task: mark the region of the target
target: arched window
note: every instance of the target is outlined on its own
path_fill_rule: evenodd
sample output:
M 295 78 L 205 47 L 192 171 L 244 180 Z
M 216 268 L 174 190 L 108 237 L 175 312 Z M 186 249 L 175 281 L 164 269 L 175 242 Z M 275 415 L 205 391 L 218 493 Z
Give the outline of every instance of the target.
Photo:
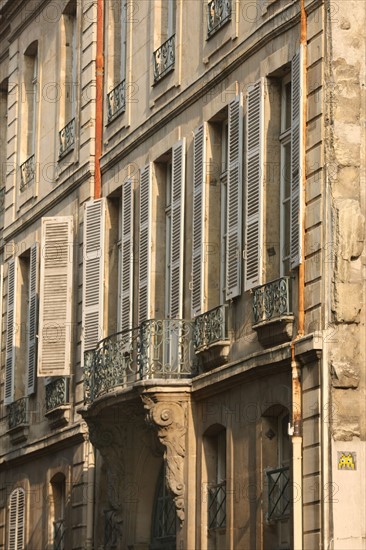
M 17 488 L 10 494 L 9 509 L 9 533 L 8 546 L 9 550 L 25 550 L 25 491 L 21 488 Z
M 62 473 L 58 473 L 51 479 L 52 497 L 51 503 L 52 529 L 52 534 L 53 550 L 65 550 L 65 517 L 66 495 L 66 486 L 65 477 Z
M 176 550 L 176 512 L 174 502 L 171 494 L 166 484 L 166 470 L 165 461 L 161 468 L 156 488 L 153 512 L 152 533 L 152 541 L 150 546 L 150 550 Z

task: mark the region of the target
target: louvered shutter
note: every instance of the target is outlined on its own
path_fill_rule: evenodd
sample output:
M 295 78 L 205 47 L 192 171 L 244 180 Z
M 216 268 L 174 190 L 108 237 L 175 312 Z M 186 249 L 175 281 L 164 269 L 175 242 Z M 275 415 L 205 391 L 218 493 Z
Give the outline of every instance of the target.
M 133 205 L 133 179 L 128 179 L 124 184 L 122 189 L 121 210 L 121 251 L 120 274 L 120 316 L 119 329 L 120 331 L 132 328 L 133 314 L 133 232 L 134 228 Z
M 72 314 L 71 305 L 72 299 L 73 221 L 72 217 L 42 218 L 42 241 L 39 328 L 38 367 L 38 376 L 66 376 L 70 374 L 71 349 L 71 326 Z
M 5 389 L 5 404 L 9 404 L 13 402 L 14 398 L 14 384 L 15 352 L 15 323 L 16 301 L 16 259 L 11 259 L 8 264 L 8 278 L 7 311 L 6 336 L 6 356 Z
M 170 310 L 169 314 L 170 318 L 182 318 L 183 314 L 183 273 L 184 269 L 183 262 L 184 219 L 185 180 L 185 137 L 173 146 L 172 155 L 172 206 L 171 215 L 172 219 L 171 232 L 171 253 L 170 264 L 171 268 L 170 273 L 169 289 L 170 295 Z
M 227 209 L 226 270 L 226 300 L 231 299 L 241 294 L 242 232 L 242 172 L 243 150 L 243 101 L 241 93 L 238 97 L 229 104 L 228 127 L 228 166 L 227 189 Z
M 35 382 L 36 360 L 36 354 L 37 316 L 38 311 L 37 296 L 37 279 L 38 275 L 37 262 L 37 244 L 34 244 L 30 250 L 30 262 L 29 285 L 29 300 L 28 323 L 28 346 L 27 355 L 28 353 L 27 362 L 27 394 L 29 395 L 35 392 Z
M 303 52 L 302 47 L 292 60 L 292 64 L 291 107 L 291 204 L 290 245 L 290 254 L 291 268 L 297 267 L 302 261 L 302 229 L 303 207 L 301 194 L 302 180 L 302 156 L 301 152 L 302 142 L 303 123 L 302 102 L 303 81 L 302 70 L 302 60 Z
M 19 488 L 13 491 L 10 496 L 9 513 L 9 550 L 24 550 L 25 512 L 25 493 L 23 489 Z
M 85 204 L 84 217 L 84 258 L 83 281 L 83 302 L 82 317 L 83 337 L 82 358 L 84 352 L 95 349 L 99 340 L 103 338 L 103 326 L 104 306 L 103 302 L 104 284 L 104 263 L 105 259 L 104 250 L 105 214 L 105 199 L 91 200 Z
M 192 239 L 192 288 L 191 303 L 192 317 L 198 315 L 203 312 L 204 306 L 204 285 L 205 271 L 204 252 L 205 230 L 206 187 L 206 127 L 205 123 L 197 128 L 194 133 L 193 152 L 193 216 Z
M 141 171 L 140 178 L 140 206 L 139 210 L 140 214 L 139 254 L 139 279 L 138 322 L 139 326 L 144 321 L 148 320 L 150 316 L 150 275 L 151 253 L 151 216 L 152 184 L 152 174 L 151 165 L 149 164 Z
M 262 284 L 263 246 L 262 230 L 263 224 L 263 176 L 264 172 L 263 159 L 263 139 L 264 135 L 263 128 L 264 121 L 263 114 L 263 81 L 259 81 L 248 89 L 247 102 L 247 134 L 246 157 L 245 192 L 245 291 Z

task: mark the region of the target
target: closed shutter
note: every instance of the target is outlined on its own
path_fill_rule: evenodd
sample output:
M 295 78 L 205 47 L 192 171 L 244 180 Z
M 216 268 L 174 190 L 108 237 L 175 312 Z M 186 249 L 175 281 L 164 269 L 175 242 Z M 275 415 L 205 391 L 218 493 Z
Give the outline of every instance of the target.
M 193 152 L 193 217 L 192 240 L 192 288 L 191 303 L 192 317 L 198 315 L 203 312 L 205 305 L 204 287 L 205 271 L 204 251 L 205 231 L 206 186 L 206 127 L 205 123 L 197 128 L 194 133 Z
M 128 179 L 124 184 L 122 189 L 121 210 L 121 250 L 120 273 L 120 313 L 119 330 L 122 331 L 132 328 L 133 316 L 133 232 L 134 228 L 133 193 L 133 179 Z
M 84 247 L 83 294 L 83 308 L 82 312 L 83 344 L 82 352 L 89 351 L 95 349 L 99 340 L 103 337 L 103 324 L 104 306 L 103 302 L 104 284 L 104 263 L 105 259 L 104 250 L 105 210 L 105 198 L 90 201 L 85 204 L 84 217 Z
M 292 80 L 291 91 L 291 214 L 290 237 L 290 256 L 291 268 L 297 267 L 302 261 L 302 228 L 303 208 L 301 192 L 302 182 L 302 156 L 301 152 L 302 142 L 303 123 L 302 102 L 303 85 L 302 68 L 302 60 L 303 52 L 302 47 L 292 60 L 292 72 L 291 76 Z
M 28 323 L 28 336 L 27 379 L 27 394 L 29 395 L 35 392 L 36 353 L 36 348 L 37 344 L 36 340 L 37 330 L 37 319 L 38 307 L 37 300 L 38 274 L 37 263 L 38 259 L 37 248 L 37 244 L 34 244 L 30 250 L 30 263 L 29 286 L 29 300 Z
M 140 206 L 139 210 L 140 214 L 139 254 L 139 289 L 138 312 L 138 322 L 139 326 L 144 321 L 148 320 L 150 316 L 150 276 L 151 254 L 151 216 L 152 184 L 152 171 L 150 163 L 141 171 L 140 178 Z
M 42 218 L 42 242 L 41 265 L 40 298 L 39 333 L 38 376 L 66 376 L 70 374 L 71 349 L 72 292 L 73 262 L 73 217 L 68 217 Z
M 7 311 L 6 336 L 6 362 L 5 385 L 5 404 L 10 404 L 14 400 L 15 352 L 15 322 L 16 300 L 16 259 L 11 259 L 8 264 L 8 278 Z
M 231 299 L 241 294 L 242 234 L 242 170 L 243 148 L 243 101 L 241 93 L 238 97 L 229 104 L 228 129 L 228 167 L 227 190 L 227 213 L 226 266 L 226 300 Z
M 259 81 L 248 89 L 247 102 L 247 135 L 246 158 L 245 191 L 245 291 L 262 284 L 263 246 L 263 176 L 264 172 L 263 159 L 263 140 L 264 136 L 263 127 L 264 122 L 263 113 L 263 81 Z
M 169 318 L 182 318 L 183 312 L 183 273 L 184 269 L 183 262 L 184 217 L 185 181 L 185 140 L 184 138 L 173 146 L 172 157 L 172 209 L 171 214 L 172 218 L 171 233 L 171 256 L 170 261 L 171 271 L 170 269 L 171 279 L 169 282 L 170 301 L 170 307 Z
M 9 550 L 24 550 L 25 546 L 24 536 L 25 526 L 25 493 L 23 489 L 19 488 L 13 491 L 10 496 L 9 513 Z

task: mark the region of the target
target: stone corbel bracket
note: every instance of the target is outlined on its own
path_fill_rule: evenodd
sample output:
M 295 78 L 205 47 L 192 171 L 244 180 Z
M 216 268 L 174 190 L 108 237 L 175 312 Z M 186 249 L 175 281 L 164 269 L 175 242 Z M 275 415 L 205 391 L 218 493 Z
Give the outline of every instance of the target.
M 141 396 L 146 412 L 146 420 L 157 432 L 159 440 L 165 449 L 164 456 L 166 463 L 166 480 L 169 488 L 173 495 L 177 515 L 182 526 L 185 518 L 184 500 L 185 494 L 184 471 L 184 462 L 186 450 L 187 414 L 187 402 L 183 401 L 176 401 L 166 400 L 173 397 L 165 394 L 161 395 L 157 393 L 144 393 Z

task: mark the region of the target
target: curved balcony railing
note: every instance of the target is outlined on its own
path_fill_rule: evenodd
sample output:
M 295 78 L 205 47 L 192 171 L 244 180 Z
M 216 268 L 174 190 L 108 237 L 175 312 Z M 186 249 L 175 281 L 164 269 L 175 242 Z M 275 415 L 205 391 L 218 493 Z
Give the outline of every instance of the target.
M 142 323 L 140 327 L 118 333 L 101 340 L 95 350 L 85 353 L 84 370 L 84 397 L 86 404 L 91 403 L 100 396 L 108 393 L 117 387 L 128 387 L 140 380 L 159 379 L 181 379 L 193 377 L 197 369 L 195 356 L 193 348 L 193 322 L 185 320 L 166 319 L 164 320 L 150 320 Z
M 254 324 L 282 316 L 291 314 L 290 277 L 283 277 L 278 279 L 257 287 L 253 292 L 253 306 Z

